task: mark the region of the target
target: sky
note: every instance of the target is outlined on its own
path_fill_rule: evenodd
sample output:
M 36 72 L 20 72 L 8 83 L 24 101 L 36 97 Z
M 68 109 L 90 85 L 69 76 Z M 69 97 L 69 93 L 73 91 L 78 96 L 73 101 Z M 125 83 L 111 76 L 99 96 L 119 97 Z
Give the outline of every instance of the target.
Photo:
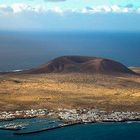
M 31 31 L 77 31 L 75 30 L 82 31 L 129 31 L 140 32 L 140 0 L 0 0 L 0 30 L 11 30 L 26 31 L 24 30 Z

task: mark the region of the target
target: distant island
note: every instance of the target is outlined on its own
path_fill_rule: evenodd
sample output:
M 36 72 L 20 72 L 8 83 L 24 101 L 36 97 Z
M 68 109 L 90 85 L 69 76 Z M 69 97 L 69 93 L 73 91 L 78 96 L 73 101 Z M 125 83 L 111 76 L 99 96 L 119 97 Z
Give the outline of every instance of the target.
M 140 107 L 140 77 L 139 75 L 140 69 L 135 67 L 129 68 L 122 64 L 116 61 L 108 59 L 97 57 L 75 56 L 62 56 L 50 61 L 46 64 L 39 66 L 39 67 L 28 70 L 3 73 L 0 74 L 0 110 L 1 112 L 0 119 L 3 120 L 18 118 L 38 117 L 39 116 L 55 117 L 59 118 L 64 121 L 68 121 L 71 125 L 72 122 L 77 123 L 81 122 L 115 121 L 136 120 L 140 120 Z
M 26 72 L 25 73 L 33 74 L 50 73 L 81 73 L 98 74 L 136 74 L 136 73 L 129 69 L 127 67 L 120 63 L 112 60 L 96 57 L 78 56 L 61 56 L 63 57 L 59 57 L 49 62 L 48 63 L 41 66 L 40 67 L 29 70 Z

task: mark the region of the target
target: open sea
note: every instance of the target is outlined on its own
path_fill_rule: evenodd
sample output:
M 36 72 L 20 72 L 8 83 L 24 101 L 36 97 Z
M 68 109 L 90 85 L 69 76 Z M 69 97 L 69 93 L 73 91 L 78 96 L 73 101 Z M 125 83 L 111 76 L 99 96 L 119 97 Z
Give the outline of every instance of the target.
M 48 62 L 50 60 L 59 56 L 66 55 L 80 55 L 93 56 L 97 56 L 114 59 L 128 66 L 140 66 L 140 33 L 106 33 L 100 32 L 96 33 L 90 32 L 60 32 L 62 33 L 56 32 L 51 32 L 47 33 L 43 32 L 2 32 L 1 30 L 0 35 L 0 71 L 5 71 L 21 69 L 29 69 Z
M 75 55 L 98 56 L 113 59 L 119 61 L 124 64 L 128 66 L 140 66 L 140 33 L 102 33 L 79 32 L 59 33 L 48 33 L 40 32 L 36 33 L 26 32 L 4 32 L 0 31 L 0 71 L 5 71 L 18 70 L 29 69 L 48 62 L 50 60 L 59 56 L 66 55 Z M 12 131 L 0 130 L 0 140 L 62 140 L 140 140 L 140 123 L 101 123 L 99 124 L 93 124 L 70 126 L 70 127 L 58 129 L 51 131 L 34 134 L 26 136 L 14 136 Z M 42 125 L 37 123 L 30 129 L 35 129 Z M 26 119 L 22 121 L 27 121 Z

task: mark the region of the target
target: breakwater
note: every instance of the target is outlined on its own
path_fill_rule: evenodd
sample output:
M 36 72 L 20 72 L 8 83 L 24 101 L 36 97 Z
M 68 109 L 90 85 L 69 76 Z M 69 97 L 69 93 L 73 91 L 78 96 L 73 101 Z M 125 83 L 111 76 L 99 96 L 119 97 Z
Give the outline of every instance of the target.
M 27 132 L 20 132 L 12 133 L 15 135 L 26 135 L 38 133 L 42 132 L 47 131 L 58 129 L 62 128 L 76 125 L 81 124 L 83 123 L 79 122 L 76 122 L 76 123 L 62 124 L 61 124 L 57 126 L 46 128 L 41 129 L 39 130 Z

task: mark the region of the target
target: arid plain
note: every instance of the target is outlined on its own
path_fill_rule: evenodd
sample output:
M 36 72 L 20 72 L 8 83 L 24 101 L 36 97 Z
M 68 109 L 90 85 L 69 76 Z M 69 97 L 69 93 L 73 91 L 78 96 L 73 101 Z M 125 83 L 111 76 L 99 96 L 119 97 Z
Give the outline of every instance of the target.
M 99 74 L 94 74 L 72 73 L 63 74 L 61 73 L 54 73 L 50 74 L 0 74 L 0 111 L 5 111 L 33 109 L 44 108 L 52 109 L 65 108 L 97 108 L 102 110 L 111 111 L 113 110 L 118 111 L 140 111 L 140 77 L 132 75 L 119 75 L 115 76 Z M 140 68 L 133 68 L 134 71 L 140 72 Z

